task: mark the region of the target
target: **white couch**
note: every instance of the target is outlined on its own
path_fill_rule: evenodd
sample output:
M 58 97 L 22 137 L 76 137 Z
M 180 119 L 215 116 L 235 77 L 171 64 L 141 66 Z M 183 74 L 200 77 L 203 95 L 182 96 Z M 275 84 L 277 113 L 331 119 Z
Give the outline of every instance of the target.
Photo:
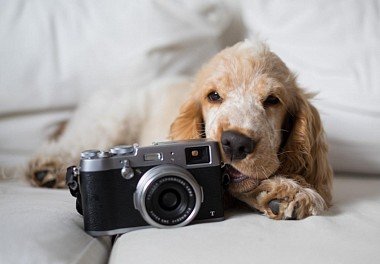
M 132 1 L 2 0 L 0 4 L 0 234 L 0 263 L 147 263 L 236 263 L 259 262 L 284 263 L 380 263 L 380 24 L 379 1 L 342 1 L 315 0 L 311 1 L 219 0 L 176 1 L 154 0 Z M 186 226 L 182 228 L 166 230 L 150 228 L 124 234 L 112 245 L 110 237 L 92 238 L 83 231 L 82 217 L 75 212 L 75 202 L 67 190 L 55 190 L 31 188 L 22 176 L 22 167 L 55 124 L 69 117 L 76 105 L 96 89 L 105 88 L 116 91 L 120 89 L 142 89 L 155 83 L 158 79 L 174 76 L 190 76 L 209 58 L 219 50 L 245 38 L 265 39 L 270 46 L 299 76 L 299 83 L 310 91 L 319 93 L 314 102 L 320 111 L 330 145 L 330 159 L 336 174 L 334 185 L 334 205 L 327 213 L 299 221 L 274 221 L 245 209 L 226 211 L 226 221 Z

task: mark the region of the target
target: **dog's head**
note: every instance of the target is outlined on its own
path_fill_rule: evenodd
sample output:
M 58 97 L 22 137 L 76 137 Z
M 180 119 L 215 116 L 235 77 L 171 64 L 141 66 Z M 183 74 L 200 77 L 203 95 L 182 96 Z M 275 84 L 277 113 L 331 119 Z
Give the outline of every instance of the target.
M 297 85 L 295 76 L 287 67 L 278 56 L 271 52 L 265 44 L 245 41 L 222 51 L 201 69 L 194 82 L 194 90 L 192 96 L 182 107 L 179 115 L 171 126 L 170 139 L 185 139 L 205 137 L 220 141 L 223 161 L 227 164 L 227 169 L 231 177 L 230 192 L 237 197 L 242 193 L 248 192 L 257 186 L 258 182 L 276 174 L 297 174 L 305 177 L 308 182 L 316 188 L 326 200 L 330 201 L 329 192 L 330 187 L 329 176 L 330 170 L 326 157 L 327 148 L 324 139 L 324 135 L 319 116 L 316 110 L 308 101 L 310 96 L 304 93 Z

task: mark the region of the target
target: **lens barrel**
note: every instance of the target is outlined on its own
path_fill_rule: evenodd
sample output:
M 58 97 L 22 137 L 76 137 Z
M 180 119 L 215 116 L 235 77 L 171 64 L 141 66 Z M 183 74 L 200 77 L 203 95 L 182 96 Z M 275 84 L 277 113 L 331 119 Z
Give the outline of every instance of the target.
M 176 165 L 171 165 L 165 164 L 153 168 L 149 170 L 143 175 L 138 184 L 134 196 L 135 207 L 140 211 L 141 215 L 148 224 L 158 227 L 163 228 L 183 226 L 188 224 L 194 219 L 198 212 L 203 199 L 203 195 L 202 190 L 192 175 L 186 170 Z

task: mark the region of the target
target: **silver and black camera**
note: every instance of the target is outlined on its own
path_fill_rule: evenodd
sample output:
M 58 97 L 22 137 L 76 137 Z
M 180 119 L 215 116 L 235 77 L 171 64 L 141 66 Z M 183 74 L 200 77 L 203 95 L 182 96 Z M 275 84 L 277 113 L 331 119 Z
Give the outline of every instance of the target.
M 158 143 L 145 147 L 121 145 L 113 147 L 109 151 L 89 150 L 82 152 L 79 167 L 68 167 L 66 181 L 73 196 L 77 197 L 77 211 L 83 215 L 85 231 L 94 236 L 111 235 L 122 233 L 135 229 L 151 226 L 163 228 L 184 226 L 192 222 L 206 222 L 224 220 L 222 172 L 218 142 L 205 139 L 199 140 L 173 141 Z

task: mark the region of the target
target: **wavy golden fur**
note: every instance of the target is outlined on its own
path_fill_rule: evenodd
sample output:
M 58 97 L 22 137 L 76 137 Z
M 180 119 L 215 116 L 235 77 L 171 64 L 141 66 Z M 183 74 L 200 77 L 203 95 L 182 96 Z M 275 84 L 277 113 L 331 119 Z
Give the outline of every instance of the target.
M 307 94 L 298 86 L 295 76 L 280 59 L 264 44 L 245 41 L 222 51 L 201 69 L 194 80 L 192 96 L 182 105 L 178 118 L 171 124 L 170 139 L 186 139 L 207 137 L 221 142 L 222 156 L 231 178 L 229 191 L 232 196 L 259 210 L 273 219 L 299 219 L 322 212 L 331 204 L 332 172 L 327 159 L 327 146 L 321 121 L 316 108 L 309 103 L 312 96 Z M 249 151 L 232 153 L 227 145 L 236 140 L 235 136 L 225 141 L 226 131 L 241 138 L 248 139 Z

